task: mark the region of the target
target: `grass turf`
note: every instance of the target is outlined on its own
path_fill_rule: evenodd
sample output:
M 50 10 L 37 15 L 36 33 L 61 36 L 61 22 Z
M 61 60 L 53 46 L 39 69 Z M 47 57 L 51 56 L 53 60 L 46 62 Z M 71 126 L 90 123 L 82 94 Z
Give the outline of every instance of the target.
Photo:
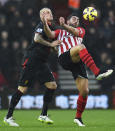
M 86 126 L 87 127 L 79 127 L 75 124 L 73 123 L 73 119 L 76 111 L 74 110 L 51 110 L 48 112 L 50 116 L 50 118 L 54 120 L 54 124 L 52 125 L 48 125 L 45 123 L 39 123 L 41 122 L 37 121 L 37 117 L 38 117 L 40 113 L 40 109 L 39 111 L 35 110 L 16 110 L 14 116 L 16 118 L 16 122 L 21 126 L 19 127 L 12 127 L 4 125 L 3 120 L 4 116 L 5 116 L 7 111 L 3 110 L 1 110 L 0 113 L 0 131 L 115 131 L 115 110 L 87 110 L 85 111 L 83 116 L 83 120 Z

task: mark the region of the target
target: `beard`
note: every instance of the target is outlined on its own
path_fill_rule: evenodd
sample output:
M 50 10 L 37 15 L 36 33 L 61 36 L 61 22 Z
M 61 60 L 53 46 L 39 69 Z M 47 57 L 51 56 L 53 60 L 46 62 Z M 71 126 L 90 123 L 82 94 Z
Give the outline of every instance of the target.
M 68 24 L 71 26 L 75 28 L 79 26 L 79 24 Z

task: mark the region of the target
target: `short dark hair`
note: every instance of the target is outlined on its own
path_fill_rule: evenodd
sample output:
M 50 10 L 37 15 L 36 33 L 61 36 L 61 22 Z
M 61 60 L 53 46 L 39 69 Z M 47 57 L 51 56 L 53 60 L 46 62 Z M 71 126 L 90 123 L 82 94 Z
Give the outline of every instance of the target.
M 74 13 L 73 13 L 67 17 L 67 20 L 71 19 L 72 15 L 73 16 L 79 17 Z

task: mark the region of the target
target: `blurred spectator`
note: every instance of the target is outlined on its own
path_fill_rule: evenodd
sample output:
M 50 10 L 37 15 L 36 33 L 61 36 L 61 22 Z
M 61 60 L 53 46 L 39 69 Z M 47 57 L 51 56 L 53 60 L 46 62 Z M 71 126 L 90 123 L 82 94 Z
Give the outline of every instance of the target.
M 108 66 L 112 64 L 112 60 L 111 57 L 106 53 L 108 52 L 102 52 L 101 55 L 101 62 L 103 66 L 107 66 L 108 64 Z
M 78 17 L 79 15 L 80 11 L 79 13 L 80 4 L 80 0 L 68 0 L 68 6 L 70 9 L 71 13 L 73 13 L 77 15 Z
M 18 69 L 21 63 L 22 55 L 22 53 L 20 47 L 21 46 L 19 41 L 14 41 L 12 44 L 12 53 L 14 54 L 15 64 L 15 68 L 17 65 Z
M 1 42 L 0 55 L 0 66 L 3 72 L 3 73 L 7 80 L 8 80 L 12 79 L 12 75 L 14 66 L 15 64 L 14 65 L 15 61 L 15 60 L 11 50 L 9 47 L 9 42 L 7 41 L 3 41 Z
M 8 39 L 8 32 L 5 30 L 1 32 L 1 36 L 0 37 L 1 37 L 1 41 L 9 40 Z
M 92 26 L 87 30 L 86 37 L 84 43 L 93 57 L 96 63 L 96 64 L 100 65 L 100 55 L 99 57 L 100 51 L 97 49 L 100 48 L 103 46 L 98 42 L 100 41 L 96 38 L 100 35 L 99 34 L 96 28 Z
M 20 44 L 18 41 L 14 41 L 12 44 L 12 48 L 14 52 L 15 50 L 17 52 L 19 50 Z
M 39 8 L 40 9 L 41 9 L 45 7 L 47 7 L 51 9 L 52 10 L 53 9 L 51 3 L 47 0 L 41 0 L 38 2 Z
M 3 74 L 2 73 L 1 68 L 0 70 L 0 92 L 3 91 L 5 86 L 7 86 L 8 83 L 7 82 Z
M 4 41 L 1 42 L 1 51 L 3 48 L 3 50 L 8 48 L 9 46 L 9 42 L 4 40 Z
M 5 4 L 8 0 L 0 0 L 0 3 L 3 7 Z
M 6 16 L 4 15 L 0 15 L 0 31 L 4 29 L 5 29 L 6 26 L 7 28 L 6 23 Z
M 88 48 L 89 46 L 90 50 L 96 49 L 101 46 L 98 42 L 97 37 L 99 36 L 98 32 L 95 27 L 93 27 L 93 26 L 89 28 L 87 32 L 86 40 L 87 42 L 86 41 Z M 94 52 L 94 51 L 93 50 L 93 52 Z
M 14 41 L 21 39 L 21 37 L 24 37 L 24 32 L 25 34 L 24 30 L 25 32 L 24 28 L 24 24 L 23 20 L 19 19 L 21 18 L 18 19 L 19 18 L 15 19 L 13 23 L 11 23 L 10 28 L 10 38 L 14 38 L 11 40 L 16 40 Z
M 104 24 L 102 28 L 102 32 L 101 32 L 103 35 L 105 39 L 105 41 L 109 41 L 111 39 L 112 35 L 112 30 L 108 21 L 104 21 L 104 23 L 102 24 Z
M 115 26 L 115 15 L 113 10 L 110 10 L 108 13 L 108 20 L 110 23 L 110 24 Z
M 25 50 L 27 49 L 28 45 L 28 41 L 26 39 L 22 41 L 22 50 L 26 51 Z
M 5 101 L 8 101 L 6 95 L 7 97 L 6 88 L 7 86 L 8 88 L 8 83 L 3 74 L 1 70 L 0 68 L 0 93 L 1 101 L 0 102 L 2 107 L 4 107 L 4 105 L 3 104 L 5 103 L 6 107 L 8 103 Z M 2 100 L 3 100 L 3 101 L 2 102 Z M 4 103 L 3 103 L 3 102 L 4 102 Z
M 104 10 L 107 15 L 107 11 L 108 12 L 113 9 L 114 9 L 114 5 L 112 0 L 106 0 L 105 5 L 105 10 Z

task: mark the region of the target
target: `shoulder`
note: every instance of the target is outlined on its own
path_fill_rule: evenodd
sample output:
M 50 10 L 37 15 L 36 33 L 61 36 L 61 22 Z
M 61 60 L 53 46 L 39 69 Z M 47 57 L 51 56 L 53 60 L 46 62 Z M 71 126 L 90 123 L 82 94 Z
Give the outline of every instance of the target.
M 58 30 L 54 30 L 55 36 L 56 39 L 59 35 L 61 31 L 60 29 L 56 29 Z
M 79 37 L 82 37 L 83 38 L 85 34 L 85 29 L 82 27 L 77 27 L 77 28 L 79 31 Z
M 78 27 L 76 28 L 85 32 L 85 29 L 82 27 Z
M 37 24 L 36 28 L 43 27 L 43 23 L 41 21 Z
M 44 32 L 43 31 L 43 25 L 41 21 L 36 27 L 35 30 L 35 32 L 40 33 Z

